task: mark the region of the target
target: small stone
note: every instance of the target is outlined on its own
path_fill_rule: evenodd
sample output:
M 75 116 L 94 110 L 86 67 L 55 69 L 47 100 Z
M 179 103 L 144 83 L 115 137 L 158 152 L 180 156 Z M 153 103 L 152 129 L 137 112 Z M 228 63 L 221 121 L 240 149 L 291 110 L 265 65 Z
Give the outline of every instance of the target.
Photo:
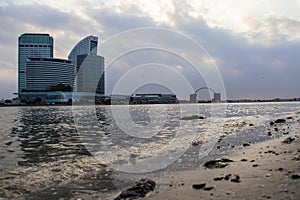
M 234 162 L 234 161 L 229 159 L 223 158 L 219 159 L 217 159 L 206 162 L 203 166 L 205 166 L 205 167 L 210 169 L 217 168 L 223 168 L 227 166 L 229 162 Z
M 206 183 L 201 183 L 199 184 L 194 184 L 193 183 L 192 188 L 197 189 L 201 189 L 205 187 L 206 185 Z
M 224 178 L 224 180 L 229 180 L 231 176 L 231 174 L 227 174 Z
M 298 174 L 294 174 L 290 177 L 293 179 L 299 179 L 300 177 L 300 175 Z
M 5 143 L 6 146 L 10 146 L 13 142 L 11 141 Z
M 147 179 L 142 179 L 136 183 L 137 184 L 121 192 L 122 193 L 113 200 L 131 199 L 135 199 L 141 197 L 145 197 L 148 192 L 154 191 L 156 183 L 155 182 L 151 180 L 146 178 Z
M 295 140 L 295 138 L 289 137 L 287 138 L 286 139 L 282 141 L 282 143 L 289 144 Z
M 254 124 L 250 123 L 249 126 L 254 126 Z
M 252 167 L 258 167 L 258 164 L 253 164 Z
M 231 178 L 231 182 L 233 182 L 240 183 L 241 181 L 240 180 L 240 176 L 238 175 L 236 175 L 236 177 L 232 179 Z
M 270 174 L 266 174 L 266 177 L 270 177 L 272 175 Z
M 250 144 L 249 143 L 245 143 L 244 142 L 243 147 L 250 146 Z
M 216 177 L 212 180 L 216 181 L 220 181 L 224 179 L 224 177 Z
M 273 121 L 271 122 L 270 123 L 271 126 L 275 124 Z
M 278 167 L 278 171 L 283 171 L 283 168 L 280 167 L 279 169 Z
M 270 132 L 268 132 L 268 136 L 272 136 L 272 133 Z
M 212 190 L 213 189 L 215 188 L 212 186 L 210 187 L 204 187 L 203 190 L 208 191 Z
M 279 119 L 275 120 L 275 123 L 285 123 L 287 121 L 284 119 Z
M 248 160 L 244 158 L 240 160 L 243 162 L 246 162 Z

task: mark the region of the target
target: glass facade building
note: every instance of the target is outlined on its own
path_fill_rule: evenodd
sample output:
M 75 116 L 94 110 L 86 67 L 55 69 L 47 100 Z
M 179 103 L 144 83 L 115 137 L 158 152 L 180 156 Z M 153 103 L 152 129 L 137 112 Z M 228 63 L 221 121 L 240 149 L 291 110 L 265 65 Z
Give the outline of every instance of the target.
M 77 56 L 80 55 L 86 54 L 89 55 L 97 55 L 98 37 L 93 36 L 89 36 L 83 39 L 75 45 L 75 46 L 71 51 L 68 57 L 69 60 L 73 63 L 76 68 L 76 71 L 80 70 L 79 69 L 77 65 Z
M 73 64 L 68 60 L 53 58 L 28 58 L 26 62 L 26 91 L 48 91 L 52 88 L 60 84 L 73 88 L 75 77 L 75 72 Z
M 97 55 L 90 55 L 84 54 L 82 55 L 78 55 L 77 58 L 77 66 L 79 70 L 77 73 L 77 90 L 75 91 L 82 92 L 92 92 L 100 94 L 104 94 L 105 93 L 104 64 L 104 57 Z
M 83 92 L 95 92 L 99 94 L 105 94 L 105 86 L 104 63 L 104 58 L 97 55 L 98 37 L 92 36 L 88 36 L 77 43 L 70 53 L 68 59 L 72 62 L 76 69 L 77 78 L 75 80 L 75 87 L 76 91 Z
M 18 93 L 22 92 L 22 90 L 26 89 L 26 79 L 27 71 L 26 64 L 27 58 L 31 57 L 42 58 L 53 58 L 53 47 L 54 45 L 53 38 L 48 34 L 26 33 L 21 35 L 18 39 Z

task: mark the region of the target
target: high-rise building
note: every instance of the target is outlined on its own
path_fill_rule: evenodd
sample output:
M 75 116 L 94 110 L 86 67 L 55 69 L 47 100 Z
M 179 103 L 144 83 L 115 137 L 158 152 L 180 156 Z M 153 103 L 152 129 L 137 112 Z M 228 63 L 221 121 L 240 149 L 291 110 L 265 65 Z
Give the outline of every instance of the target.
M 21 35 L 18 39 L 18 93 L 22 92 L 22 90 L 26 89 L 26 62 L 27 58 L 31 57 L 40 58 L 53 58 L 53 38 L 48 34 L 30 33 L 26 33 Z
M 77 75 L 77 87 L 76 91 L 81 92 L 95 92 L 100 94 L 104 94 L 105 93 L 104 72 L 104 57 L 97 55 L 90 55 L 84 54 L 82 55 L 78 55 L 77 58 L 77 66 L 78 70 Z
M 62 91 L 68 87 L 70 92 L 73 88 L 75 76 L 75 72 L 73 64 L 71 64 L 71 61 L 62 59 L 54 58 L 28 58 L 26 62 L 26 91 L 43 91 L 58 90 Z
M 76 68 L 77 72 L 79 70 L 77 66 L 77 56 L 80 55 L 86 54 L 87 55 L 97 55 L 98 37 L 93 36 L 89 36 L 83 39 L 75 45 L 75 46 L 71 51 L 68 57 L 69 60 L 73 63 Z
M 74 65 L 76 69 L 77 77 L 75 81 L 76 91 L 83 92 L 95 92 L 101 94 L 105 94 L 104 63 L 104 58 L 101 56 L 97 56 L 98 37 L 92 36 L 88 36 L 77 43 L 70 53 L 68 58 Z

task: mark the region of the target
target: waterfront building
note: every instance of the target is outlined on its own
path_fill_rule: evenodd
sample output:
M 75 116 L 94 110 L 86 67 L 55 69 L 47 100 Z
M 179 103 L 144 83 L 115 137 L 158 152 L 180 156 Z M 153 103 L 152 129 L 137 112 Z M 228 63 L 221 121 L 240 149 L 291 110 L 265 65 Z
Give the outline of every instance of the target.
M 40 58 L 53 58 L 53 39 L 49 34 L 31 33 L 23 33 L 18 39 L 18 93 L 21 93 L 23 89 L 24 91 L 26 88 L 26 77 L 27 71 L 26 64 L 27 58 L 31 57 Z
M 175 94 L 133 94 L 130 98 L 129 104 L 172 104 L 178 103 L 178 100 Z
M 26 91 L 55 91 L 59 90 L 72 91 L 74 84 L 75 74 L 74 65 L 69 60 L 54 58 L 27 58 L 26 65 Z
M 77 56 L 80 55 L 86 54 L 87 55 L 97 55 L 98 37 L 93 36 L 89 36 L 83 39 L 75 45 L 75 46 L 71 51 L 68 57 L 68 58 L 72 63 L 75 67 L 77 72 L 79 69 L 77 65 Z
M 76 91 L 78 92 L 92 92 L 100 94 L 104 94 L 105 93 L 104 66 L 104 57 L 97 55 L 90 55 L 85 54 L 81 55 L 77 55 L 77 66 L 78 72 L 77 70 Z

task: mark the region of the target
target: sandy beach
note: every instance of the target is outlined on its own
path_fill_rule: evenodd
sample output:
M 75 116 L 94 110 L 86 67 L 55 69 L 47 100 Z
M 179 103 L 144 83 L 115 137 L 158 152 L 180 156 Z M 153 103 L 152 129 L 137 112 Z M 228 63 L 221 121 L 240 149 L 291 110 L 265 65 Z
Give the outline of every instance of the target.
M 300 199 L 300 153 L 300 141 L 298 133 L 280 138 L 252 145 L 236 152 L 226 158 L 235 161 L 230 163 L 225 168 L 209 169 L 203 166 L 198 170 L 178 172 L 172 174 L 157 181 L 157 188 L 146 199 L 184 199 L 188 200 L 197 199 Z M 205 183 L 205 187 L 201 189 L 192 188 L 194 184 L 201 184 Z M 286 138 L 295 138 L 290 144 L 282 143 Z M 238 175 L 241 181 L 237 182 L 232 181 Z M 228 181 L 224 179 L 229 174 L 231 174 Z

